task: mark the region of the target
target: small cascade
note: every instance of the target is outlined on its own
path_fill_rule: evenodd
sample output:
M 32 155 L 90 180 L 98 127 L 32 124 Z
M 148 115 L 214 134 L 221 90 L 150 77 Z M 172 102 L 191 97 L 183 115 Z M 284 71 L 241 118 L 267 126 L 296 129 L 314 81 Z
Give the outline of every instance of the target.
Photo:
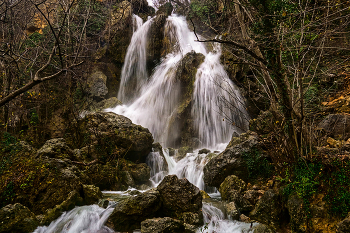
M 245 232 L 243 233 L 253 232 L 252 228 L 254 224 L 246 223 L 235 221 L 233 221 L 226 219 L 223 210 L 220 209 L 216 207 L 210 203 L 205 203 L 204 201 L 202 209 L 205 225 L 197 230 L 198 233 L 205 232 L 229 233 L 240 233 Z
M 137 15 L 133 15 L 133 28 L 134 32 L 129 46 L 126 53 L 125 62 L 122 69 L 121 80 L 120 87 L 118 95 L 118 99 L 124 103 L 128 103 L 133 100 L 137 96 L 140 91 L 141 87 L 145 84 L 148 78 L 148 75 L 146 67 L 146 50 L 148 34 L 153 19 L 148 20 L 147 22 L 143 24 L 143 20 Z
M 243 99 L 239 92 L 238 88 L 232 83 L 223 67 L 220 63 L 221 52 L 221 48 L 219 44 L 214 44 L 214 50 L 207 55 L 204 61 L 197 71 L 194 91 L 193 95 L 194 103 L 192 109 L 192 115 L 194 119 L 194 127 L 199 133 L 199 139 L 204 147 L 208 147 L 216 145 L 220 143 L 229 141 L 234 131 L 241 133 L 248 129 L 248 114 L 245 108 Z M 229 120 L 232 125 L 232 127 L 224 120 L 225 118 Z
M 59 218 L 52 222 L 49 226 L 39 227 L 33 233 L 78 233 L 89 233 L 93 232 L 106 233 L 113 233 L 114 231 L 104 225 L 108 218 L 111 214 L 115 208 L 108 207 L 107 209 L 102 208 L 97 205 L 87 206 L 77 207 L 72 210 L 68 212 L 64 212 Z

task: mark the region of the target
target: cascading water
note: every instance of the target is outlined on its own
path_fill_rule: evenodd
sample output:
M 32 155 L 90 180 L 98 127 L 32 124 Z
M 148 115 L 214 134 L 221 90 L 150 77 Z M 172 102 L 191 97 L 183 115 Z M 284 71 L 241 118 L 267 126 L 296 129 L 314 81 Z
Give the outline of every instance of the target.
M 33 233 L 78 233 L 90 233 L 94 232 L 105 233 L 113 233 L 114 231 L 104 225 L 110 215 L 113 211 L 113 208 L 109 207 L 106 209 L 100 207 L 96 205 L 89 206 L 77 207 L 76 208 L 68 212 L 63 213 L 60 217 L 49 225 L 50 226 L 38 227 Z
M 124 65 L 122 70 L 120 87 L 118 95 L 118 99 L 126 103 L 132 101 L 139 93 L 141 87 L 146 83 L 148 76 L 146 66 L 146 48 L 149 29 L 152 23 L 152 19 L 148 20 L 144 25 L 142 19 L 136 15 L 133 15 L 133 27 L 134 33 L 127 51 Z
M 201 146 L 214 147 L 219 143 L 228 143 L 233 132 L 243 132 L 236 126 L 242 127 L 244 131 L 247 126 L 247 113 L 244 106 L 243 100 L 238 90 L 229 78 L 220 62 L 221 51 L 219 45 L 214 45 L 215 51 L 208 53 L 204 44 L 196 42 L 196 37 L 194 33 L 189 30 L 185 17 L 173 15 L 168 17 L 165 27 L 166 36 L 173 45 L 173 51 L 165 57 L 160 65 L 156 67 L 147 84 L 144 84 L 145 78 L 146 63 L 143 59 L 143 52 L 141 53 L 136 49 L 138 44 L 145 45 L 147 38 L 147 34 L 151 20 L 148 21 L 135 32 L 128 50 L 127 59 L 132 57 L 135 61 L 126 61 L 123 71 L 119 96 L 121 100 L 127 99 L 124 95 L 128 94 L 125 90 L 127 85 L 130 81 L 130 76 L 125 74 L 143 73 L 139 76 L 134 76 L 134 78 L 141 81 L 134 81 L 144 85 L 142 87 L 138 85 L 133 93 L 141 93 L 134 102 L 111 109 L 105 111 L 111 111 L 125 116 L 129 118 L 135 123 L 148 128 L 154 136 L 155 140 L 164 144 L 175 141 L 179 134 L 174 128 L 169 133 L 169 125 L 180 104 L 181 97 L 180 82 L 176 79 L 175 75 L 181 60 L 188 53 L 192 51 L 203 54 L 206 58 L 202 65 L 199 68 L 196 77 L 193 99 L 192 113 L 194 120 L 194 127 L 198 133 L 198 135 Z M 225 117 L 229 117 L 236 125 L 231 127 L 221 119 Z M 228 102 L 232 104 L 229 106 L 224 104 Z M 140 64 L 134 62 L 140 60 Z M 136 86 L 132 83 L 131 87 Z
M 133 16 L 134 28 L 134 33 L 128 49 L 122 73 L 122 78 L 118 98 L 126 104 L 105 110 L 124 115 L 136 123 L 148 128 L 152 133 L 155 139 L 163 144 L 178 132 L 168 132 L 168 126 L 179 105 L 181 95 L 180 84 L 176 79 L 175 75 L 181 61 L 186 54 L 192 51 L 203 54 L 205 59 L 198 69 L 194 86 L 191 114 L 193 119 L 193 126 L 197 133 L 201 145 L 212 149 L 220 147 L 229 141 L 233 132 L 242 132 L 247 128 L 248 116 L 244 106 L 244 102 L 236 86 L 229 80 L 228 76 L 220 62 L 221 48 L 217 43 L 213 45 L 214 50 L 208 53 L 204 44 L 195 42 L 196 37 L 188 28 L 185 17 L 173 15 L 168 17 L 165 27 L 165 32 L 173 48 L 172 52 L 166 55 L 149 78 L 146 67 L 146 59 L 147 35 L 154 19 L 150 19 L 143 24 L 139 16 Z M 197 149 L 194 153 L 188 153 L 186 157 L 176 162 L 174 158 L 169 155 L 169 149 L 163 149 L 163 156 L 158 152 L 151 152 L 147 159 L 147 163 L 151 168 L 151 180 L 155 188 L 167 174 L 175 174 L 180 178 L 186 178 L 199 188 L 208 192 L 215 192 L 209 187 L 205 187 L 203 179 L 203 169 L 207 161 L 207 154 L 199 154 Z M 114 209 L 111 207 L 104 209 L 95 205 L 79 207 L 65 213 L 47 227 L 39 227 L 34 233 L 49 232 L 99 232 L 108 233 L 113 231 L 103 225 Z M 228 220 L 222 210 L 204 201 L 203 206 L 205 225 L 196 232 L 241 232 L 245 229 L 249 229 L 251 225 Z M 128 196 L 128 192 L 103 192 L 107 195 L 120 194 Z M 229 118 L 234 125 L 229 126 L 222 118 Z M 165 161 L 168 165 L 168 172 L 164 171 Z

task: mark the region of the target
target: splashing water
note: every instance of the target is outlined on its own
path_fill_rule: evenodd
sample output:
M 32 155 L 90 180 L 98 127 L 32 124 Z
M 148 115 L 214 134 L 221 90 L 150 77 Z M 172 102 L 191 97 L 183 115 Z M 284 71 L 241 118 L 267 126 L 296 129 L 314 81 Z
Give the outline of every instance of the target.
M 113 233 L 114 231 L 104 225 L 108 218 L 110 216 L 114 209 L 112 208 L 103 209 L 96 205 L 89 206 L 77 207 L 72 210 L 68 212 L 63 213 L 60 217 L 49 225 L 50 226 L 38 227 L 33 233 L 78 233 L 76 232 L 83 233 Z
M 202 209 L 205 225 L 197 230 L 196 233 L 206 232 L 229 233 L 233 233 L 252 232 L 251 229 L 251 225 L 252 224 L 235 221 L 231 221 L 225 218 L 224 212 L 210 203 L 205 203 L 204 201 Z

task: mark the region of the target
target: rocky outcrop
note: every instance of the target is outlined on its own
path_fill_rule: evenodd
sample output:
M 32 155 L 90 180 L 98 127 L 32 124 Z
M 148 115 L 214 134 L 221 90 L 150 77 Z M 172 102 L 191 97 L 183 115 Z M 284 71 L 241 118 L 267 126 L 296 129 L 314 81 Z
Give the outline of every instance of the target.
M 234 202 L 236 207 L 238 208 L 240 212 L 244 213 L 248 213 L 254 208 L 251 204 L 247 199 L 243 197 L 243 194 L 246 189 L 246 183 L 242 180 L 237 177 L 238 176 L 231 175 L 233 176 L 228 176 L 220 186 L 219 190 L 222 198 L 222 200 L 229 202 Z
M 213 186 L 219 188 L 221 184 L 227 176 L 235 175 L 241 179 L 248 180 L 249 173 L 248 172 L 248 168 L 245 160 L 243 157 L 245 154 L 254 153 L 254 149 L 259 145 L 259 140 L 257 135 L 251 131 L 247 133 L 243 134 L 239 137 L 233 137 L 229 144 L 223 152 L 217 156 L 213 157 L 206 165 L 204 168 L 204 182 L 209 186 Z
M 176 175 L 169 175 L 164 178 L 162 182 L 158 185 L 157 190 L 159 190 L 160 195 L 160 199 L 162 203 L 161 212 L 166 216 L 184 220 L 185 222 L 195 226 L 195 222 L 186 222 L 186 216 L 189 215 L 188 213 L 195 215 L 198 220 L 196 225 L 202 223 L 202 215 L 201 211 L 202 203 L 202 196 L 200 190 L 186 179 L 178 179 Z
M 290 225 L 291 229 L 295 232 L 306 232 L 307 226 L 307 217 L 304 211 L 303 207 L 304 203 L 302 199 L 300 198 L 295 194 L 296 195 L 292 195 L 288 198 L 287 205 L 288 210 L 290 217 Z
M 101 55 L 99 61 L 102 61 L 106 63 L 113 63 L 113 75 L 108 76 L 107 82 L 107 86 L 110 92 L 108 96 L 109 97 L 117 96 L 120 84 L 120 76 L 124 62 L 128 46 L 129 46 L 133 32 L 132 16 L 133 10 L 132 5 L 129 1 L 124 1 L 114 6 L 110 16 L 111 20 L 110 23 L 106 27 L 104 38 L 108 44 L 102 50 L 103 55 Z
M 111 160 L 119 158 L 123 158 L 138 163 L 146 162 L 146 158 L 152 148 L 153 138 L 148 129 L 142 127 L 142 126 L 133 124 L 129 119 L 123 116 L 112 113 L 102 112 L 91 113 L 87 115 L 82 119 L 77 121 L 74 126 L 70 130 L 71 133 L 67 139 L 72 144 L 76 146 L 83 147 L 92 144 L 95 150 L 95 155 L 101 162 L 105 162 Z
M 117 231 L 130 231 L 135 229 L 139 229 L 141 226 L 141 222 L 147 219 L 155 217 L 156 213 L 161 207 L 160 196 L 159 192 L 156 190 L 151 190 L 133 197 L 120 201 L 109 218 L 109 219 L 113 225 L 113 229 Z
M 107 81 L 107 76 L 101 71 L 97 70 L 88 77 L 87 82 L 87 89 L 89 94 L 94 98 L 100 99 L 107 95 L 108 91 L 108 89 L 106 85 Z
M 185 228 L 183 224 L 178 220 L 167 217 L 163 217 L 165 218 L 158 218 L 148 219 L 142 222 L 141 225 L 141 233 L 170 233 L 168 232 L 175 233 L 180 233 L 185 232 Z
M 327 136 L 334 137 L 332 138 L 347 140 L 350 136 L 350 115 L 346 114 L 330 114 L 323 120 L 322 120 L 318 126 L 318 128 L 324 130 Z
M 10 233 L 8 232 L 24 233 L 33 232 L 35 229 L 39 224 L 34 213 L 33 213 L 26 207 L 18 203 L 14 204 L 10 204 L 0 209 L 0 233 Z
M 62 138 L 56 138 L 58 139 L 53 139 L 46 141 L 44 145 L 37 151 L 37 157 L 47 156 L 48 157 L 52 158 L 65 159 L 63 158 L 70 159 L 74 159 L 73 152 L 73 150 L 67 145 L 66 141 Z

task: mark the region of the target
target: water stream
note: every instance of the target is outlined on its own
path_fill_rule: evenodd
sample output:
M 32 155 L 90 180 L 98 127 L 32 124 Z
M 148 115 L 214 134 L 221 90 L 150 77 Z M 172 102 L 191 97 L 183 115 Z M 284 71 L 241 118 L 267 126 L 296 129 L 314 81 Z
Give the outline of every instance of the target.
M 125 116 L 131 119 L 133 123 L 142 125 L 150 130 L 156 141 L 160 142 L 164 147 L 169 146 L 178 137 L 179 133 L 174 131 L 169 132 L 169 125 L 180 104 L 181 97 L 180 82 L 176 79 L 175 74 L 184 56 L 193 51 L 204 55 L 205 59 L 196 72 L 191 109 L 191 116 L 193 120 L 193 127 L 198 137 L 199 145 L 214 150 L 223 150 L 234 132 L 241 133 L 247 129 L 248 119 L 243 100 L 238 89 L 228 76 L 220 62 L 221 50 L 220 45 L 212 44 L 212 50 L 208 51 L 204 44 L 196 42 L 195 34 L 189 30 L 184 16 L 170 15 L 167 20 L 165 27 L 165 35 L 169 40 L 173 47 L 172 51 L 163 58 L 160 64 L 156 67 L 150 76 L 147 72 L 146 65 L 147 43 L 148 33 L 154 19 L 150 19 L 145 23 L 137 16 L 133 16 L 134 28 L 134 33 L 126 55 L 118 97 L 125 104 L 105 111 L 111 111 Z M 180 178 L 186 178 L 200 189 L 208 192 L 213 197 L 218 197 L 210 201 L 203 201 L 203 210 L 205 225 L 196 232 L 225 232 L 236 233 L 247 232 L 252 227 L 248 224 L 230 220 L 225 214 L 221 204 L 215 205 L 220 202 L 215 200 L 221 196 L 214 188 L 206 187 L 203 180 L 203 169 L 208 160 L 207 154 L 199 154 L 197 149 L 192 153 L 188 153 L 183 159 L 176 161 L 174 157 L 169 156 L 169 149 L 163 149 L 164 158 L 159 152 L 151 152 L 147 159 L 147 163 L 151 168 L 151 182 L 155 188 L 167 174 L 175 174 Z M 80 232 L 84 233 L 91 232 L 108 233 L 113 231 L 104 225 L 113 210 L 113 204 L 105 209 L 96 205 L 79 207 L 67 212 L 48 226 L 36 229 L 35 233 L 72 232 Z M 110 191 L 103 195 L 121 195 L 128 196 L 130 192 Z M 230 126 L 222 118 L 229 118 L 234 124 Z M 169 168 L 164 170 L 165 163 Z

